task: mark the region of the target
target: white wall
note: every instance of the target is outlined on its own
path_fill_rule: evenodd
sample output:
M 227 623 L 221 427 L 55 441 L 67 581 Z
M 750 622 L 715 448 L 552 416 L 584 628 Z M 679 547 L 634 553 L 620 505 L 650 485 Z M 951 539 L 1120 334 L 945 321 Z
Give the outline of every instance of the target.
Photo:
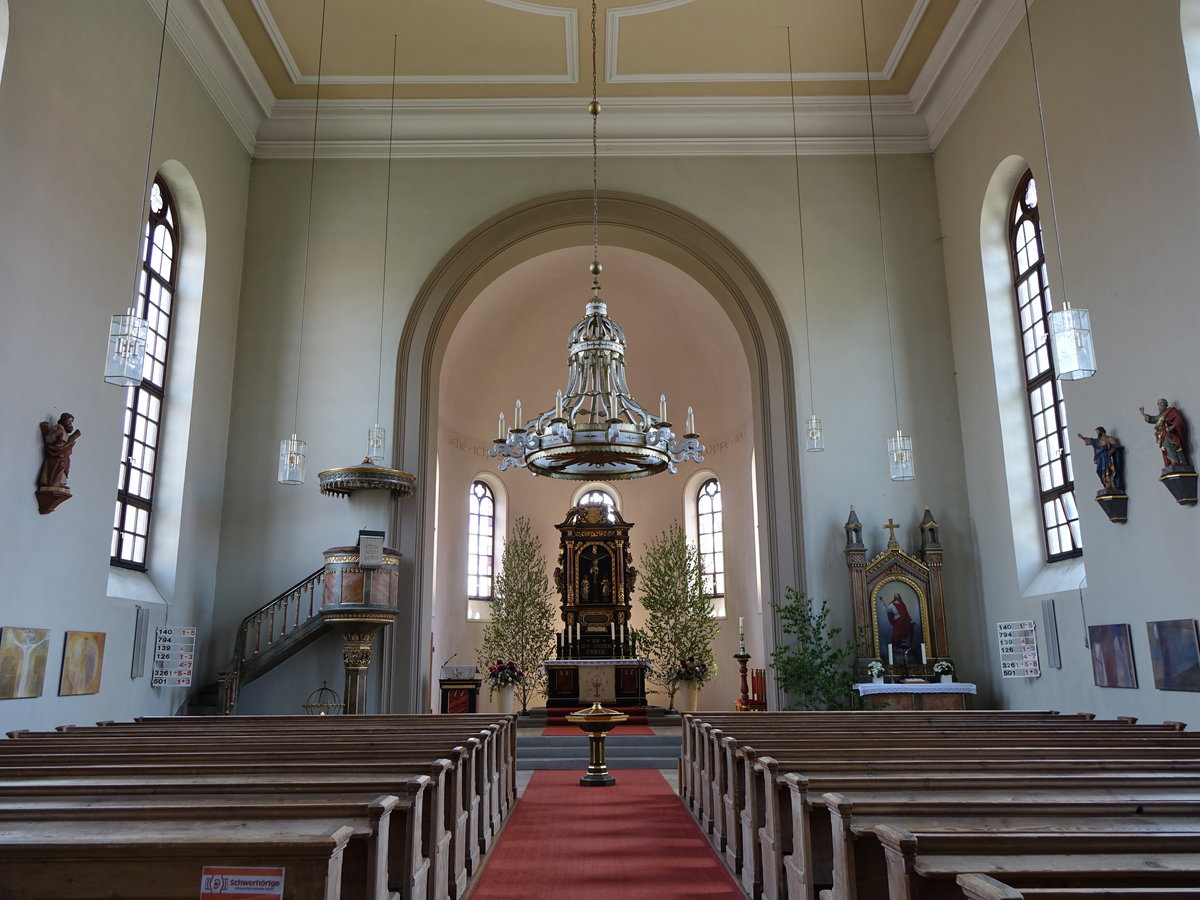
M 1125 3 L 1114 0 L 1059 0 L 1034 6 L 1033 28 L 1068 291 L 1072 305 L 1091 309 L 1099 367 L 1096 377 L 1064 385 L 1071 434 L 1103 425 L 1125 445 L 1129 522 L 1110 524 L 1092 498 L 1097 486 L 1088 449 L 1072 438 L 1087 582 L 1080 592 L 1075 567 L 1042 565 L 1014 533 L 1012 517 L 1029 504 L 1032 488 L 1010 490 L 1008 482 L 1027 460 L 1002 453 L 1012 434 L 1001 434 L 1000 409 L 1006 392 L 997 386 L 980 250 L 981 212 L 994 172 L 1013 154 L 1030 162 L 1039 181 L 1052 282 L 1059 306 L 1062 290 L 1026 32 L 1020 28 L 935 154 L 971 513 L 970 536 L 977 546 L 983 603 L 970 627 L 981 671 L 1003 706 L 1089 710 L 1103 716 L 1130 714 L 1148 720 L 1198 721 L 1200 695 L 1154 690 L 1145 622 L 1195 616 L 1194 590 L 1184 568 L 1200 542 L 1200 510 L 1177 505 L 1157 480 L 1162 462 L 1150 428 L 1136 412 L 1165 395 L 1196 423 L 1200 414 L 1200 372 L 1188 361 L 1200 323 L 1195 294 L 1200 217 L 1197 128 L 1180 32 L 1178 0 Z M 1040 600 L 1048 595 L 1055 598 L 1064 668 L 1044 671 L 1041 679 L 999 682 L 995 622 L 1033 617 L 1042 628 Z M 1129 623 L 1140 687 L 1136 691 L 1095 687 L 1084 624 Z
M 165 420 L 165 439 L 182 479 L 176 486 L 172 529 L 179 534 L 178 545 L 156 555 L 157 568 L 110 592 L 108 559 L 125 392 L 101 382 L 109 317 L 130 303 L 161 24 L 145 3 L 128 0 L 76 0 L 12 2 L 0 98 L 0 301 L 5 317 L 0 379 L 6 386 L 0 404 L 6 426 L 0 434 L 0 465 L 8 475 L 0 486 L 0 548 L 7 588 L 0 594 L 0 625 L 51 628 L 50 652 L 42 699 L 0 700 L 0 731 L 172 711 L 185 699 L 182 689 L 156 690 L 129 678 L 135 601 L 151 607 L 151 624 L 197 625 L 207 639 L 213 596 L 241 263 L 249 162 L 208 98 L 168 41 L 152 162 L 193 183 L 206 225 L 203 283 L 186 288 L 202 303 L 189 327 L 198 347 L 193 376 L 175 386 L 190 402 L 190 421 Z M 69 474 L 74 497 L 48 516 L 39 516 L 33 494 L 42 452 L 38 422 L 71 411 L 82 433 Z M 99 695 L 56 697 L 65 630 L 101 631 L 107 634 L 104 673 Z
M 310 484 L 291 490 L 273 482 L 277 442 L 292 431 L 297 339 L 307 217 L 308 161 L 258 161 L 254 167 L 222 543 L 217 621 L 229 644 L 237 620 L 319 566 L 322 548 L 352 542 L 358 529 L 387 524 L 386 502 L 376 498 L 326 499 L 315 491 L 315 471 L 356 462 L 375 408 L 385 171 L 384 161 L 317 160 L 300 386 L 300 433 L 309 442 Z M 905 546 L 915 546 L 922 507 L 928 503 L 943 524 L 949 608 L 974 605 L 973 560 L 968 541 L 965 494 L 932 165 L 927 157 L 886 157 L 880 160 L 901 424 L 917 439 L 918 481 L 904 485 L 888 481 L 884 443 L 896 422 L 879 246 L 879 226 L 871 158 L 802 158 L 815 396 L 827 432 L 825 453 L 802 460 L 807 591 L 830 602 L 839 625 L 850 626 L 842 526 L 851 503 L 857 505 L 873 550 L 884 548 L 882 523 L 890 516 L 906 525 Z M 603 187 L 663 199 L 708 222 L 753 262 L 777 299 L 792 344 L 802 422 L 807 413 L 807 367 L 792 162 L 788 159 L 621 159 L 601 160 Z M 391 409 L 396 349 L 406 316 L 423 280 L 457 241 L 491 215 L 535 197 L 587 187 L 589 168 L 583 160 L 399 160 L 394 169 L 384 341 L 383 408 Z M 320 685 L 312 664 L 300 656 L 288 663 L 296 673 L 292 694 Z M 565 506 L 551 503 L 552 519 L 537 524 L 550 555 Z M 665 335 L 629 336 L 684 365 Z M 430 664 L 428 638 L 422 638 L 420 659 L 396 662 L 425 672 Z M 471 440 L 486 446 L 494 432 L 493 409 Z M 768 619 L 752 642 L 769 647 L 774 626 Z M 579 315 L 582 300 L 566 298 L 568 325 Z M 438 543 L 456 539 L 445 517 Z M 439 640 L 435 664 L 449 655 L 451 647 Z M 396 466 L 413 472 L 415 460 L 395 459 Z M 750 480 L 744 470 L 721 478 Z

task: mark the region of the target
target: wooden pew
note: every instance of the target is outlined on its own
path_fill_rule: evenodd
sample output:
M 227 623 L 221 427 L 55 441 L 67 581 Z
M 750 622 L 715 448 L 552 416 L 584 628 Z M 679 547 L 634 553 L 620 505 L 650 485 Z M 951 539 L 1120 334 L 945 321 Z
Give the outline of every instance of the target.
M 1155 832 L 1151 841 L 1146 833 L 1108 831 L 1079 834 L 1040 832 L 1003 834 L 930 832 L 918 835 L 904 829 L 882 824 L 874 829 L 886 855 L 888 881 L 887 900 L 961 900 L 962 892 L 957 883 L 957 875 L 998 871 L 1011 884 L 1019 888 L 1023 883 L 1088 888 L 1149 885 L 1185 887 L 1200 885 L 1200 833 Z
M 998 792 L 988 799 L 942 794 L 914 803 L 879 798 L 854 800 L 844 794 L 826 793 L 822 799 L 832 820 L 833 896 L 839 900 L 863 900 L 886 896 L 887 882 L 883 849 L 876 837 L 875 828 L 885 824 L 917 834 L 934 831 L 999 833 L 1014 832 L 1077 832 L 1124 831 L 1152 835 L 1157 832 L 1186 831 L 1200 834 L 1200 795 L 1189 801 L 1063 801 L 1057 792 L 1053 791 L 1015 801 Z
M 1100 888 L 1096 887 L 1080 888 L 1058 887 L 1014 889 L 991 877 L 980 874 L 962 874 L 956 878 L 966 900 L 1065 900 L 1081 900 L 1092 897 L 1111 897 L 1126 900 L 1193 900 L 1200 897 L 1200 887 L 1164 887 L 1140 886 Z
M 452 872 L 451 835 L 446 826 L 446 775 L 454 768 L 450 760 L 443 759 L 428 763 L 397 764 L 386 771 L 307 769 L 295 767 L 283 773 L 266 769 L 248 772 L 234 766 L 184 766 L 182 771 L 167 774 L 143 771 L 146 767 L 103 766 L 107 774 L 61 768 L 37 773 L 11 769 L 0 781 L 0 802 L 34 796 L 42 798 L 63 797 L 75 802 L 83 796 L 109 797 L 135 794 L 208 795 L 215 793 L 262 793 L 282 796 L 357 793 L 408 795 L 411 778 L 425 776 L 429 779 L 420 810 L 421 858 L 428 859 L 426 880 L 428 900 L 446 900 L 457 896 L 458 873 Z M 414 860 L 414 868 L 421 868 L 419 860 Z M 414 883 L 420 873 L 414 871 Z
M 285 891 L 296 900 L 340 900 L 342 858 L 354 830 L 348 826 L 327 827 L 317 820 L 292 823 L 202 822 L 144 822 L 133 820 L 108 820 L 101 829 L 93 822 L 0 823 L 0 900 L 91 900 L 98 897 L 120 897 L 129 900 L 193 900 L 198 896 L 203 866 L 262 866 L 266 860 L 285 869 Z
M 298 820 L 305 820 L 306 826 L 332 829 L 345 825 L 353 830 L 342 857 L 341 900 L 384 900 L 427 897 L 427 861 L 420 857 L 420 832 L 406 836 L 404 827 L 393 830 L 393 813 L 399 808 L 412 811 L 412 800 L 390 795 L 353 797 L 345 796 L 315 798 L 248 797 L 241 794 L 202 797 L 132 796 L 86 801 L 38 800 L 6 800 L 0 804 L 0 830 L 10 823 L 58 822 L 89 823 L 97 830 L 107 830 L 112 822 L 130 821 L 175 823 L 213 820 L 279 827 L 279 819 L 287 820 L 286 829 Z

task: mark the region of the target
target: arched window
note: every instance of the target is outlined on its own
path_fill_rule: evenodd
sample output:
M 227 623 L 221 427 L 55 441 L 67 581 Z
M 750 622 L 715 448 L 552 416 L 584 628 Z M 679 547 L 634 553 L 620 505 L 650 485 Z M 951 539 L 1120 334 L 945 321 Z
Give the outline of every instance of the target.
M 716 478 L 710 478 L 701 485 L 697 494 L 696 506 L 698 545 L 704 570 L 705 591 L 713 597 L 723 597 L 725 592 L 725 580 L 722 507 L 720 483 Z
M 468 506 L 467 594 L 470 600 L 491 600 L 493 596 L 493 577 L 495 566 L 495 519 L 496 509 L 495 496 L 490 486 L 479 480 L 472 482 L 469 494 Z
M 577 505 L 603 505 L 606 509 L 606 517 L 608 521 L 615 521 L 614 512 L 616 508 L 616 501 L 612 494 L 607 491 L 599 489 L 593 489 L 588 491 L 579 498 Z
M 178 218 L 173 200 L 164 180 L 159 175 L 151 188 L 149 210 L 143 237 L 142 267 L 136 303 L 137 313 L 150 323 L 142 383 L 127 390 L 122 454 L 119 469 L 117 496 L 110 556 L 113 565 L 145 571 L 163 412 L 172 308 L 177 282 L 177 262 L 180 243 Z
M 1082 547 L 1074 489 L 1065 406 L 1047 339 L 1051 299 L 1039 213 L 1037 187 L 1031 171 L 1027 171 L 1018 184 L 1012 202 L 1009 223 L 1009 244 L 1028 404 L 1029 418 L 1033 439 L 1047 562 L 1082 555 Z

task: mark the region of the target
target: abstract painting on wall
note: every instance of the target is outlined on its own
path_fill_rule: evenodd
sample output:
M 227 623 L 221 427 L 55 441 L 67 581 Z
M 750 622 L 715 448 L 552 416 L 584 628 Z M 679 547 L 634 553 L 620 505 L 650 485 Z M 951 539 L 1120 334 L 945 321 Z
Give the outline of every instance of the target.
M 1088 630 L 1095 684 L 1102 687 L 1125 688 L 1137 688 L 1137 679 L 1133 658 L 1130 626 L 1126 624 L 1112 624 L 1110 625 L 1089 626 Z
M 62 670 L 59 689 L 59 696 L 94 694 L 99 692 L 101 679 L 106 633 L 74 631 L 68 631 L 65 638 Z
M 5 626 L 0 635 L 0 699 L 29 698 L 40 697 L 43 690 L 48 654 L 50 629 L 12 627 Z
M 1200 691 L 1200 644 L 1198 640 L 1197 623 L 1195 619 L 1181 619 L 1150 622 L 1146 622 L 1156 689 L 1164 690 Z

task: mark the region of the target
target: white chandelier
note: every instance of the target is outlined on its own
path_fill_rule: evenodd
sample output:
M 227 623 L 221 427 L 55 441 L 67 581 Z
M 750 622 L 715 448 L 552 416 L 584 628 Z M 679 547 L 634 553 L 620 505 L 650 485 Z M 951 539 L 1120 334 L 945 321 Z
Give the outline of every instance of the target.
M 596 42 L 596 2 L 592 2 L 592 99 L 587 108 L 592 120 L 593 201 L 592 220 L 593 243 L 592 296 L 585 308 L 585 316 L 568 333 L 569 366 L 566 390 L 558 390 L 554 407 L 525 422 L 517 400 L 512 427 L 506 429 L 504 413 L 499 414 L 498 434 L 488 455 L 501 457 L 500 471 L 516 466 L 527 468 L 531 474 L 574 480 L 620 480 L 676 471 L 675 464 L 686 461 L 702 462 L 704 449 L 695 430 L 693 410 L 688 408 L 683 439 L 677 439 L 667 415 L 665 395 L 660 397 L 657 417 L 644 410 L 629 392 L 625 375 L 625 338 L 622 328 L 607 315 L 607 305 L 600 296 L 598 224 L 597 121 L 601 108 L 597 98 Z

